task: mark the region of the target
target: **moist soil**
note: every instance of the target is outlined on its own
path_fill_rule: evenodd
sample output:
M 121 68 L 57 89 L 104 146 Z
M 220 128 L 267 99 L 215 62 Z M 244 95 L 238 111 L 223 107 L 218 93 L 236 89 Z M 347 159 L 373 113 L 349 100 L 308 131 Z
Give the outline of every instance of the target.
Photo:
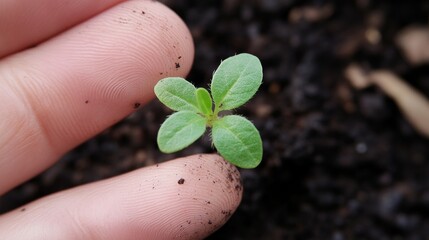
M 377 239 L 428 239 L 429 232 L 429 141 L 417 133 L 404 117 L 394 102 L 376 87 L 359 90 L 354 89 L 344 76 L 344 68 L 354 61 L 369 70 L 385 69 L 393 71 L 429 98 L 429 64 L 416 66 L 409 63 L 394 41 L 396 35 L 407 26 L 414 25 L 428 26 L 429 3 L 425 1 L 375 1 L 367 0 L 341 1 L 253 0 L 195 1 L 164 1 L 182 17 L 191 30 L 196 46 L 195 63 L 188 79 L 198 86 L 207 86 L 215 69 L 221 60 L 237 53 L 248 52 L 256 55 L 261 59 L 264 69 L 264 82 L 256 96 L 248 103 L 236 111 L 250 119 L 260 131 L 264 146 L 264 157 L 260 166 L 252 170 L 240 170 L 244 185 L 244 196 L 241 204 L 228 223 L 208 239 Z M 160 153 L 156 145 L 156 136 L 159 126 L 170 112 L 157 101 L 153 101 L 137 111 L 131 116 L 70 152 L 46 172 L 8 193 L 0 199 L 0 212 L 5 212 L 42 196 L 64 189 L 127 172 L 137 168 L 159 163 L 175 157 L 198 153 L 213 152 L 207 137 L 178 153 L 168 155 Z

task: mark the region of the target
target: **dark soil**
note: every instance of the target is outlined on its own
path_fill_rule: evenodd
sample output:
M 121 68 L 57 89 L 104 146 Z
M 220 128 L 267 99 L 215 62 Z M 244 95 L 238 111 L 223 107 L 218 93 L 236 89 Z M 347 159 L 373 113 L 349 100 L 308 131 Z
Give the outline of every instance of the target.
M 429 141 L 418 134 L 402 115 L 393 101 L 374 86 L 360 91 L 353 89 L 343 76 L 344 69 L 350 62 L 356 62 L 368 69 L 388 69 L 398 74 L 429 97 L 429 65 L 411 66 L 393 41 L 396 34 L 405 27 L 414 24 L 428 25 L 429 1 L 374 1 L 368 0 L 338 1 L 256 0 L 166 1 L 187 23 L 194 37 L 196 48 L 195 64 L 188 79 L 198 86 L 207 86 L 214 70 L 221 60 L 240 52 L 249 52 L 258 56 L 264 65 L 264 82 L 254 99 L 236 112 L 252 120 L 260 131 L 264 142 L 264 158 L 262 164 L 254 170 L 241 170 L 244 186 L 244 197 L 240 207 L 227 224 L 209 239 L 372 239 L 376 240 L 399 239 L 423 240 L 429 238 Z M 179 156 L 213 151 L 207 138 L 176 154 L 166 155 L 159 152 L 155 141 L 158 128 L 169 112 L 155 100 L 125 120 L 74 150 L 43 174 L 0 198 L 0 212 L 4 212 L 44 195 L 81 184 L 112 176 Z M 367 39 L 366 31 L 370 28 L 378 29 L 382 39 L 374 43 Z M 319 16 L 300 17 L 302 6 L 311 6 Z

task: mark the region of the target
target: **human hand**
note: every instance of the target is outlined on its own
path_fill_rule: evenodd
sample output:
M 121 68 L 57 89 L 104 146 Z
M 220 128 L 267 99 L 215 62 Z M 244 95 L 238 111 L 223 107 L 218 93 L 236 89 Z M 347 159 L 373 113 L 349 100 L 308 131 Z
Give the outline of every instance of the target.
M 95 1 L 61 1 L 51 0 L 29 1 L 0 0 L 0 195 L 44 170 L 55 162 L 61 155 L 134 111 L 136 106 L 146 103 L 153 98 L 153 85 L 161 78 L 168 76 L 185 76 L 191 67 L 194 49 L 188 29 L 174 13 L 161 4 L 153 1 L 129 1 L 117 0 Z M 216 155 L 196 155 L 141 169 L 113 178 L 63 191 L 43 198 L 0 216 L 0 236 L 4 239 L 202 239 L 224 224 L 240 203 L 242 191 L 238 171 Z

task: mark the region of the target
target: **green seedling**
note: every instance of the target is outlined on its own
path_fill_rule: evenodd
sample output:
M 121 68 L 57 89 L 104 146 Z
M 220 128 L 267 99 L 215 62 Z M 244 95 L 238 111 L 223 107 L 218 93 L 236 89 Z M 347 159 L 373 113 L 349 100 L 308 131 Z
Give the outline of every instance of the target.
M 219 154 L 231 163 L 241 168 L 254 168 L 261 162 L 263 149 L 261 138 L 257 129 L 251 122 L 242 116 L 234 115 L 219 116 L 220 112 L 237 108 L 250 100 L 257 91 L 262 82 L 262 66 L 258 58 L 250 54 L 243 53 L 229 58 L 223 61 L 213 75 L 211 86 L 211 95 L 205 88 L 197 88 L 185 79 L 178 77 L 170 77 L 160 80 L 155 87 L 155 94 L 162 103 L 176 112 L 169 116 L 161 126 L 158 133 L 157 142 L 161 152 L 170 153 L 178 151 L 190 145 L 203 135 L 208 126 L 212 129 L 211 135 L 213 143 Z

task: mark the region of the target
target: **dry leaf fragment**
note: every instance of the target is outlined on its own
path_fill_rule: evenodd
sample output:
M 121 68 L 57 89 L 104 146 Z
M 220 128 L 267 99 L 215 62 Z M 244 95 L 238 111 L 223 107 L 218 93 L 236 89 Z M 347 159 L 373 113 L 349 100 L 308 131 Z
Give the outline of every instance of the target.
M 422 94 L 390 71 L 383 70 L 373 71 L 369 74 L 365 73 L 361 67 L 356 64 L 350 64 L 345 71 L 345 75 L 353 87 L 360 90 L 374 84 L 378 86 L 381 90 L 394 100 L 404 115 L 415 129 L 424 136 L 429 137 L 429 100 Z
M 408 120 L 414 127 L 419 132 L 429 138 L 429 102 L 427 98 L 415 89 L 394 74 L 389 71 L 381 71 L 375 71 L 370 74 L 369 77 L 373 83 L 380 87 L 384 92 L 394 100 L 405 116 Z
M 413 26 L 407 28 L 399 33 L 396 38 L 397 45 L 401 48 L 409 62 L 413 64 L 421 64 L 429 62 L 429 27 L 419 26 Z
M 332 5 L 328 4 L 321 7 L 313 6 L 307 6 L 299 7 L 292 9 L 290 13 L 289 14 L 289 21 L 293 22 L 294 23 L 304 20 L 308 22 L 317 22 L 328 18 L 334 13 L 334 9 Z
M 345 72 L 345 76 L 350 82 L 353 87 L 359 90 L 363 89 L 370 86 L 372 84 L 366 73 L 365 73 L 361 67 L 354 63 L 352 63 L 347 67 Z
M 382 37 L 379 30 L 376 28 L 368 28 L 365 32 L 365 37 L 368 42 L 373 45 L 379 44 L 381 40 Z

